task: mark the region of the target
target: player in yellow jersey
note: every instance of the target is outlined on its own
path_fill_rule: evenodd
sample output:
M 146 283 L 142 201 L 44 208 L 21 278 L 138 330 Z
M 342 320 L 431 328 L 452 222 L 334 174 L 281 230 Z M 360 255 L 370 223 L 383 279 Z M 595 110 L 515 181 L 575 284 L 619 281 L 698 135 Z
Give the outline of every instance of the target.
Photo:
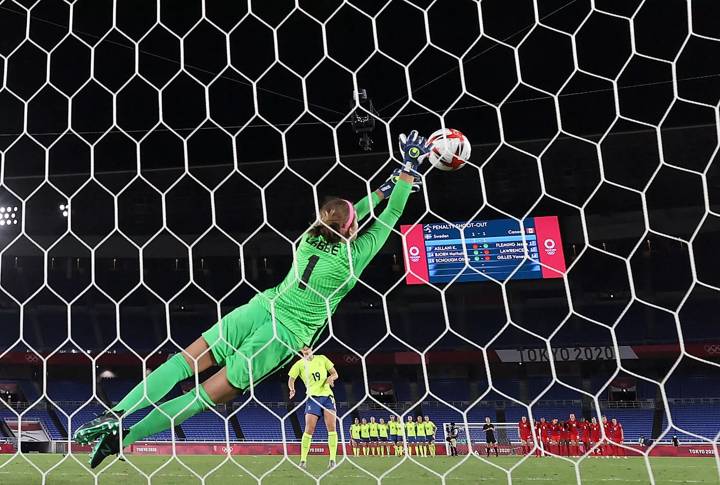
M 420 453 L 420 456 L 427 457 L 427 452 L 426 439 L 425 428 L 422 416 L 417 416 L 416 429 L 416 439 Z
M 378 444 L 379 435 L 378 434 L 378 426 L 375 420 L 375 416 L 370 418 L 369 429 L 370 440 L 371 454 L 374 455 L 379 455 Z
M 369 427 L 366 418 L 362 418 L 360 428 L 360 435 L 361 439 L 360 439 L 362 446 L 362 454 L 367 457 L 368 453 L 368 448 L 370 440 Z
M 379 447 L 380 455 L 384 457 L 386 450 L 388 455 L 390 455 L 389 447 L 387 447 L 388 441 L 388 425 L 385 423 L 383 418 L 380 418 L 378 425 L 379 443 Z
M 397 426 L 394 415 L 390 415 L 389 419 L 387 424 L 389 433 L 388 441 L 395 450 L 396 454 L 398 453 L 396 449 L 397 445 Z M 388 455 L 390 455 L 389 448 L 388 449 Z
M 350 428 L 351 440 L 351 446 L 354 456 L 359 456 L 360 438 L 360 422 L 358 418 L 355 418 L 353 423 L 352 423 Z
M 396 456 L 402 456 L 404 452 L 405 442 L 405 426 L 401 418 L 397 417 L 395 421 L 396 425 L 396 430 L 397 432 L 395 446 Z M 392 417 L 395 418 L 395 416 Z
M 73 438 L 80 444 L 97 443 L 91 452 L 90 468 L 95 468 L 106 458 L 146 437 L 177 426 L 192 416 L 232 400 L 294 359 L 304 347 L 311 347 L 327 327 L 330 319 L 340 303 L 355 286 L 363 272 L 384 246 L 403 212 L 411 192 L 422 184 L 419 167 L 431 152 L 431 144 L 413 130 L 408 136 L 400 135 L 400 152 L 402 163 L 381 187 L 355 204 L 340 198 L 330 199 L 319 208 L 317 222 L 299 238 L 291 266 L 282 282 L 256 295 L 243 305 L 228 313 L 181 352 L 177 353 L 149 374 L 109 411 L 77 428 Z M 219 370 L 192 391 L 159 404 L 125 432 L 121 425 L 121 418 L 158 403 L 180 382 L 202 373 L 215 365 Z M 388 204 L 363 233 L 359 232 L 360 223 L 381 201 L 388 199 Z
M 409 456 L 413 454 L 413 447 L 417 456 L 418 453 L 417 442 L 416 428 L 416 424 L 413 420 L 412 416 L 408 414 L 407 420 L 405 424 L 405 428 L 407 437 L 407 452 Z
M 336 429 L 336 422 L 337 416 L 332 388 L 338 376 L 333 363 L 323 355 L 316 355 L 308 348 L 303 348 L 302 353 L 303 357 L 292 366 L 289 372 L 288 384 L 290 401 L 295 395 L 295 381 L 299 377 L 306 387 L 307 399 L 305 411 L 305 428 L 302 438 L 300 467 L 305 468 L 308 453 L 310 449 L 313 434 L 319 418 L 323 417 L 328 433 L 328 446 L 330 458 L 329 465 L 330 469 L 335 466 L 338 439 Z
M 424 423 L 426 438 L 427 445 L 431 456 L 436 456 L 436 452 L 435 443 L 437 427 L 430 419 L 429 416 L 424 416 Z

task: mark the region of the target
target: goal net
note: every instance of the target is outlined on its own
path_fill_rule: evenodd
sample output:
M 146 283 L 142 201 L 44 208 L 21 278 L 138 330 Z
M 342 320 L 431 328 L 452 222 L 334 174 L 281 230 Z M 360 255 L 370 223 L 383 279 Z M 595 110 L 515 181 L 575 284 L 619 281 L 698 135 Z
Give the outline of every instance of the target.
M 471 423 L 455 425 L 458 430 L 456 441 L 456 445 L 458 454 L 486 454 L 489 446 L 491 454 L 495 454 L 495 446 L 489 443 L 483 427 L 485 423 Z M 498 454 L 505 455 L 522 455 L 522 450 L 517 428 L 517 423 L 493 423 L 495 432 L 494 437 L 498 450 Z M 450 448 L 451 444 L 450 423 L 443 423 L 444 435 L 444 442 L 447 456 L 451 454 Z
M 605 470 L 591 480 L 654 481 L 656 454 L 717 457 L 720 335 L 709 321 L 720 301 L 717 243 L 720 230 L 719 80 L 720 32 L 716 2 L 688 0 L 184 0 L 0 0 L 0 473 L 26 484 L 102 480 L 115 473 L 132 483 L 291 482 L 298 476 L 318 484 L 324 479 L 398 481 L 422 472 L 441 483 L 486 474 L 502 482 L 536 473 L 523 455 L 491 463 L 482 456 L 485 440 L 479 421 L 493 415 L 502 454 L 518 456 L 514 420 L 579 416 L 620 422 L 599 430 L 602 441 L 612 432 L 624 454 L 638 458 L 626 470 Z M 313 343 L 316 353 L 329 356 L 340 376 L 334 388 L 337 412 L 338 468 L 327 470 L 329 434 L 321 418 L 313 435 L 308 469 L 298 466 L 306 424 L 304 387 L 290 400 L 286 361 L 276 361 L 278 373 L 250 380 L 248 392 L 141 440 L 93 470 L 86 463 L 90 446 L 73 443 L 73 432 L 123 399 L 133 387 L 236 308 L 283 281 L 307 229 L 328 195 L 366 201 L 399 166 L 398 135 L 415 129 L 425 136 L 441 128 L 460 129 L 472 144 L 472 156 L 460 172 L 425 167 L 422 190 L 411 195 L 397 226 Z M 352 422 L 419 418 L 458 425 L 462 462 L 451 466 L 439 456 L 406 455 L 387 446 L 367 444 L 355 455 Z M 180 382 L 145 409 L 122 420 L 131 427 L 169 401 L 194 392 L 215 372 L 211 369 Z M 582 455 L 563 459 L 563 480 L 583 482 L 587 462 Z M 360 234 L 379 222 L 380 205 L 360 225 Z M 279 342 L 279 317 L 272 315 L 273 331 L 263 346 Z M 26 450 L 66 450 L 48 460 Z M 719 472 L 699 464 L 697 481 Z M 213 347 L 194 364 L 218 359 Z M 250 366 L 261 357 L 264 347 L 243 360 Z

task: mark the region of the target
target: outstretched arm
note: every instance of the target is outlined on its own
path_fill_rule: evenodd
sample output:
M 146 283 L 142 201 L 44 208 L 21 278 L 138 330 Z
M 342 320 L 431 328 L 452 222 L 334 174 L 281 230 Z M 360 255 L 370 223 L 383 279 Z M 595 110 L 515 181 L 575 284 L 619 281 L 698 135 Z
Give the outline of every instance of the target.
M 423 137 L 419 136 L 417 131 L 413 130 L 408 136 L 401 134 L 399 138 L 399 145 L 403 160 L 403 167 L 397 176 L 397 180 L 389 190 L 379 189 L 384 194 L 391 194 L 388 205 L 372 225 L 369 230 L 353 242 L 351 247 L 352 263 L 356 275 L 360 273 L 378 252 L 384 244 L 403 211 L 416 179 L 419 174 L 418 170 L 419 166 L 428 155 L 430 151 L 430 147 L 428 143 Z
M 413 176 L 409 174 L 402 174 L 390 198 L 387 206 L 368 230 L 354 241 L 351 247 L 352 251 L 353 267 L 357 274 L 364 269 L 383 246 L 403 211 L 411 191 Z
M 369 213 L 371 209 L 375 208 L 384 198 L 383 192 L 379 189 L 366 197 L 364 197 L 354 204 L 357 220 L 359 221 L 366 217 Z

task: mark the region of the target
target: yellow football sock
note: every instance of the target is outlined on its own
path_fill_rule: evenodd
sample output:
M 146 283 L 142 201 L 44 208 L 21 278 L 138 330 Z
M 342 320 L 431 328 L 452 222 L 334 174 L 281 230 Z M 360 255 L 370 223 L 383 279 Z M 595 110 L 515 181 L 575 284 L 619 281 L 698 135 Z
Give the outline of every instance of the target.
M 436 456 L 436 449 L 435 445 L 430 445 L 430 455 L 432 456 Z

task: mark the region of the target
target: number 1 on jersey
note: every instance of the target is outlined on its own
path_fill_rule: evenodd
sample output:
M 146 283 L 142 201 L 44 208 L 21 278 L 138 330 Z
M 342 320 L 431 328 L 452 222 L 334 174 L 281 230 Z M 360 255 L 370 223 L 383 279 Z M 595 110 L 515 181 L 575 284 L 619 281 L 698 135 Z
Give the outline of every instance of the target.
M 302 275 L 301 280 L 299 284 L 299 290 L 306 290 L 309 279 L 320 257 L 317 255 L 313 255 L 308 258 L 308 262 L 304 271 Z

